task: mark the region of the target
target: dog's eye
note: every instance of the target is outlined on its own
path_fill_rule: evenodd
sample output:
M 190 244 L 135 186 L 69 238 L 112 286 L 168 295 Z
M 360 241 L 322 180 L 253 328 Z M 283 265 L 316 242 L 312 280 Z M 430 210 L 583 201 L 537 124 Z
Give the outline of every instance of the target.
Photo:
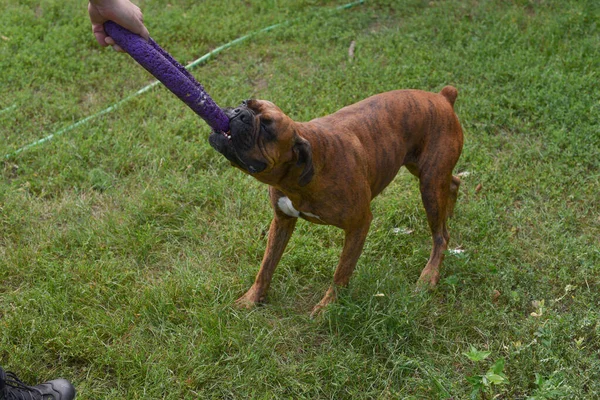
M 261 129 L 260 131 L 266 141 L 275 140 L 275 135 L 270 127 L 270 123 L 273 121 L 268 121 L 266 124 L 265 121 L 261 119 L 261 121 L 260 125 Z

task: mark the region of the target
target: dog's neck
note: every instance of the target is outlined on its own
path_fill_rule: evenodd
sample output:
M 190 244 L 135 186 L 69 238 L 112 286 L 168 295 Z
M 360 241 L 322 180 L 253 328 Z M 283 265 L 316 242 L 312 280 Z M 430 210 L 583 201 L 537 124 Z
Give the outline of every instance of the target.
M 291 198 L 300 196 L 303 197 L 310 193 L 312 184 L 319 180 L 318 173 L 323 162 L 320 157 L 315 161 L 315 154 L 319 154 L 319 140 L 315 131 L 310 122 L 306 123 L 294 122 L 293 130 L 295 135 L 304 140 L 308 141 L 311 147 L 312 157 L 312 162 L 315 168 L 311 181 L 303 187 L 300 183 L 301 178 L 304 168 L 304 164 L 300 163 L 292 148 L 289 149 L 289 154 L 281 156 L 290 160 L 277 167 L 280 171 L 275 174 L 276 179 L 267 181 L 260 179 L 259 180 L 274 187 L 287 195 Z

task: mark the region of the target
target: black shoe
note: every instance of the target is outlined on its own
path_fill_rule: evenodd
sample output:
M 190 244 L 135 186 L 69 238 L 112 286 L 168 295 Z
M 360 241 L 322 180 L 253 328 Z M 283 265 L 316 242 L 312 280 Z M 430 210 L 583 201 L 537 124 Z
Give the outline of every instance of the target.
M 28 386 L 18 379 L 14 373 L 6 372 L 0 366 L 0 400 L 72 400 L 75 396 L 75 390 L 71 383 L 64 379 L 57 379 L 34 386 Z

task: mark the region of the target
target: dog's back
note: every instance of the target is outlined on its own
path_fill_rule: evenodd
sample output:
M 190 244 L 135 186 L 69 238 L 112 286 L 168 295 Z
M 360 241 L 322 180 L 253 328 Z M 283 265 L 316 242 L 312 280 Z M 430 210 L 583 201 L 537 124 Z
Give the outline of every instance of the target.
M 457 95 L 457 90 L 451 86 L 445 86 L 440 93 L 435 93 L 418 90 L 396 90 L 375 95 L 341 109 L 335 113 L 313 120 L 307 123 L 317 125 L 321 133 L 330 137 L 322 138 L 323 142 L 331 142 L 332 146 L 345 147 L 344 154 L 335 155 L 344 158 L 349 167 L 366 167 L 364 172 L 370 184 L 372 197 L 376 196 L 393 180 L 401 166 L 405 165 L 414 173 L 422 168 L 422 164 L 428 162 L 420 155 L 427 154 L 430 158 L 432 153 L 440 152 L 447 153 L 442 158 L 456 164 L 463 144 L 462 130 L 453 108 Z M 348 158 L 358 158 L 353 161 Z

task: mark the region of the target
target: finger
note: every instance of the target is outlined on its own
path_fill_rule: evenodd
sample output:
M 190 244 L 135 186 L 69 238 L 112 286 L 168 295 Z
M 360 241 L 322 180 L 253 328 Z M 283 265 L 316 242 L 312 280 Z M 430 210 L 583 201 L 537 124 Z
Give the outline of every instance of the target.
M 118 52 L 125 52 L 125 50 L 117 44 L 116 43 L 112 37 L 108 36 L 107 36 L 105 40 L 108 46 L 109 44 L 113 49 L 114 50 Z
M 132 25 L 130 29 L 133 32 L 139 35 L 145 39 L 147 42 L 149 39 L 149 33 L 143 22 L 143 17 L 142 13 L 141 13 L 138 8 L 138 14 L 133 17 L 132 21 Z
M 149 32 L 145 25 L 144 24 L 143 14 L 139 8 L 138 7 L 139 13 L 139 21 L 141 25 L 139 34 L 145 39 L 148 41 L 149 39 Z
M 147 42 L 149 39 L 150 38 L 148 29 L 143 25 L 142 24 L 142 29 L 140 33 L 140 37 L 141 35 Z
M 90 3 L 88 5 L 88 10 L 90 18 L 92 25 L 92 31 L 98 43 L 103 47 L 107 46 L 105 39 L 107 35 L 104 29 L 103 23 L 107 20 L 100 15 L 96 7 Z
M 108 44 L 106 41 L 107 36 L 104 30 L 100 31 L 93 30 L 93 33 L 97 41 L 100 45 L 104 47 L 108 46 Z
M 104 22 L 106 19 L 102 17 L 102 16 L 98 10 L 94 4 L 93 6 L 92 2 L 88 3 L 88 11 L 90 19 L 92 23 L 92 25 L 96 24 L 100 24 Z

